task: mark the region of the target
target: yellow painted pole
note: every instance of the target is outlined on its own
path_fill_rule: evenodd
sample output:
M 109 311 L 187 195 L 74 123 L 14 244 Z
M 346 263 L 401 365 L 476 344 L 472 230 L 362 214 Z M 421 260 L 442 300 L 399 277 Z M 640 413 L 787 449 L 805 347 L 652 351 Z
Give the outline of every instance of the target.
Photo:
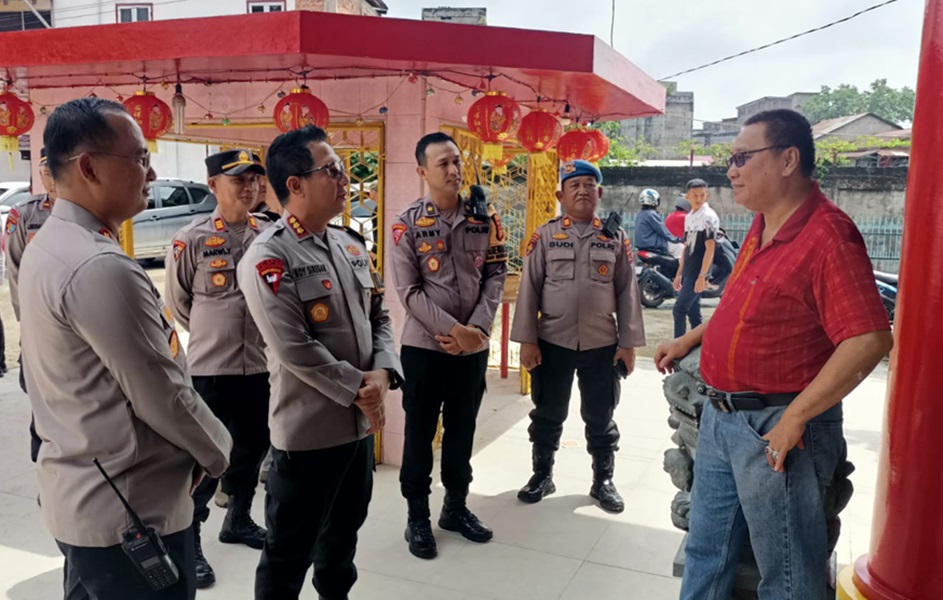
M 123 222 L 119 231 L 119 244 L 129 257 L 134 258 L 134 247 L 133 224 L 133 220 L 128 220 Z

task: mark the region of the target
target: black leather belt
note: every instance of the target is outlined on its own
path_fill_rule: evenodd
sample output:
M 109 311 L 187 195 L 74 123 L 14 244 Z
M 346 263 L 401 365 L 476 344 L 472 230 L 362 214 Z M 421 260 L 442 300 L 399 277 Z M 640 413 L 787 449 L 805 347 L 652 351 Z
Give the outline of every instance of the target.
M 699 385 L 698 392 L 707 396 L 713 406 L 718 410 L 727 413 L 743 410 L 761 410 L 768 407 L 787 405 L 799 395 L 799 393 L 762 394 L 755 392 L 738 392 L 732 393 L 721 391 L 705 385 Z

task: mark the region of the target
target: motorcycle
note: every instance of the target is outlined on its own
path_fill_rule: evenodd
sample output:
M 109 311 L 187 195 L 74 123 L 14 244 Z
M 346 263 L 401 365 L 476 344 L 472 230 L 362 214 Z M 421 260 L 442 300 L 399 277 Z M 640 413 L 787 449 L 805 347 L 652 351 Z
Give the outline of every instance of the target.
M 898 285 L 898 276 L 891 274 L 875 271 L 874 276 L 881 300 L 888 315 L 889 321 L 893 326 L 895 314 Z
M 658 308 L 665 300 L 676 298 L 678 293 L 674 289 L 673 284 L 680 262 L 672 256 L 641 249 L 636 252 L 637 261 L 636 270 L 642 305 L 647 308 Z M 717 251 L 722 252 L 728 258 L 731 269 L 736 260 L 738 249 L 726 236 L 718 236 L 717 243 Z M 702 293 L 701 298 L 721 298 L 730 270 L 719 280 L 709 280 L 710 286 Z

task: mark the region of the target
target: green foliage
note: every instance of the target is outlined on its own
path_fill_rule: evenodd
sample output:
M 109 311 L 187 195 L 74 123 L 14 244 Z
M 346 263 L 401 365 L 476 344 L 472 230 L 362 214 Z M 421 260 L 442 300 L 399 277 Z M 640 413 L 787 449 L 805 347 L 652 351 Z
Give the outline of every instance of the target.
M 617 121 L 597 123 L 590 126 L 601 131 L 609 138 L 610 145 L 609 152 L 600 162 L 599 166 L 634 166 L 647 159 L 657 155 L 657 151 L 650 145 L 641 140 L 629 141 L 622 135 L 621 124 Z
M 898 89 L 888 86 L 886 79 L 878 79 L 871 83 L 869 89 L 860 92 L 856 86 L 843 83 L 834 89 L 827 86 L 822 86 L 820 93 L 803 104 L 801 109 L 812 124 L 829 119 L 870 112 L 888 120 L 899 124 L 912 121 L 914 112 L 915 98 L 914 90 L 906 86 Z
M 850 166 L 851 161 L 839 154 L 869 149 L 881 149 L 910 147 L 910 140 L 892 139 L 884 139 L 871 136 L 860 136 L 853 141 L 831 138 L 822 139 L 815 142 L 816 154 L 816 167 L 819 179 L 826 174 L 830 167 Z

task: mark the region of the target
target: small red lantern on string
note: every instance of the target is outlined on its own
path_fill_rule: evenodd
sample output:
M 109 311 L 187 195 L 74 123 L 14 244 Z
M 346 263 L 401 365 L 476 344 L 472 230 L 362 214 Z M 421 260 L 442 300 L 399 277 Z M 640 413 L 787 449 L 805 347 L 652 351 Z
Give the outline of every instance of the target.
M 498 160 L 502 158 L 503 154 L 502 142 L 512 139 L 518 132 L 521 122 L 521 110 L 517 102 L 506 96 L 504 92 L 489 91 L 486 95 L 475 102 L 469 109 L 467 116 L 467 122 L 469 129 L 479 137 L 484 143 L 482 158 L 486 160 Z
M 147 142 L 147 146 L 150 153 L 157 153 L 157 139 L 169 131 L 173 125 L 172 112 L 169 106 L 150 91 L 138 91 L 131 97 L 126 99 L 122 103 L 140 127 Z
M 0 96 L 0 151 L 14 152 L 19 150 L 18 137 L 30 131 L 35 119 L 34 114 L 29 104 L 11 92 L 2 92 Z
M 608 137 L 599 129 L 589 129 L 588 132 L 593 137 L 595 144 L 595 152 L 592 158 L 586 159 L 593 163 L 597 162 L 606 156 L 609 152 L 610 144 Z
M 281 132 L 286 132 L 304 127 L 310 124 L 323 129 L 328 127 L 330 119 L 329 110 L 325 103 L 311 93 L 309 88 L 303 85 L 299 88 L 292 89 L 290 94 L 285 96 L 276 104 L 273 116 L 277 127 Z
M 546 152 L 555 148 L 563 133 L 563 128 L 559 118 L 545 110 L 539 108 L 532 111 L 523 118 L 518 134 L 519 144 L 530 153 L 531 159 L 535 165 L 543 165 L 550 162 Z
M 564 162 L 578 159 L 593 162 L 594 158 L 597 154 L 597 139 L 587 129 L 579 127 L 568 131 L 562 135 L 557 145 L 557 151 L 560 160 Z

